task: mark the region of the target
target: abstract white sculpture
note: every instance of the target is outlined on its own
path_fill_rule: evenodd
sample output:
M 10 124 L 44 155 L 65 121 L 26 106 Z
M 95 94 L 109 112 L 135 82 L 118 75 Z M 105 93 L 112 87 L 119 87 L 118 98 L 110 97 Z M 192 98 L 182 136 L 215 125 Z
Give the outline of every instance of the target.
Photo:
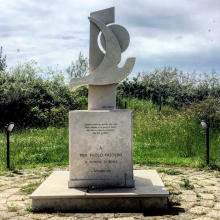
M 111 97 L 107 103 L 107 109 L 116 109 L 115 104 L 116 84 L 126 78 L 131 72 L 134 66 L 135 62 L 135 58 L 128 58 L 122 68 L 120 68 L 117 66 L 121 60 L 121 55 L 127 48 L 129 44 L 130 39 L 129 35 L 127 31 L 124 27 L 115 24 L 108 26 L 107 25 L 115 21 L 114 16 L 114 8 L 107 9 L 91 13 L 89 18 L 90 22 L 90 47 L 89 70 L 90 74 L 84 77 L 78 78 L 72 78 L 70 82 L 70 88 L 73 92 L 78 88 L 84 85 L 90 85 L 89 90 L 89 99 L 89 109 L 103 109 L 104 100 L 109 99 L 106 97 Z M 101 44 L 106 52 L 105 54 L 101 51 L 98 45 L 98 38 L 100 32 L 102 33 L 100 38 Z M 102 95 L 95 96 L 93 95 L 99 93 Z M 91 87 L 93 86 L 105 86 L 103 87 Z M 92 104 L 90 106 L 90 100 L 91 100 Z

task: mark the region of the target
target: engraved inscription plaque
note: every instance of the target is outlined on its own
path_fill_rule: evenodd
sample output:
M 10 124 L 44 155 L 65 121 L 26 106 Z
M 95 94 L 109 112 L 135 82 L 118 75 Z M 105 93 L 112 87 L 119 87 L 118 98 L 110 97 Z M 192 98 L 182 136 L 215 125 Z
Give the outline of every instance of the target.
M 113 110 L 109 111 L 103 110 L 97 111 L 72 111 L 69 116 L 70 126 L 70 176 L 69 187 L 77 187 L 79 184 L 84 187 L 95 186 L 112 186 L 131 187 L 134 185 L 133 174 L 132 135 L 132 112 L 129 110 Z

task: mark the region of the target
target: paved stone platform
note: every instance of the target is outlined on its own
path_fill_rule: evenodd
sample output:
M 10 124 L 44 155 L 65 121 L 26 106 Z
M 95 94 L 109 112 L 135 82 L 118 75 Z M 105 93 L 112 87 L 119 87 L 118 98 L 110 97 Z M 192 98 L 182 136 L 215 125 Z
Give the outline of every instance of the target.
M 57 211 L 111 211 L 135 211 L 159 209 L 168 209 L 168 199 L 169 193 L 166 189 L 161 179 L 155 170 L 135 170 L 134 175 L 136 183 L 135 188 L 68 188 L 69 171 L 58 171 L 51 174 L 49 178 L 40 185 L 30 196 L 32 200 L 32 207 L 34 211 L 56 210 Z
M 156 169 L 158 173 L 170 194 L 169 201 L 169 208 L 165 211 L 141 212 L 83 212 L 79 213 L 61 212 L 50 212 L 38 213 L 32 212 L 32 199 L 29 199 L 29 196 L 39 184 L 45 180 L 53 171 L 68 171 L 68 166 L 46 167 L 39 167 L 31 169 L 21 169 L 18 173 L 4 172 L 0 172 L 0 219 L 9 220 L 31 220 L 35 219 L 42 220 L 86 220 L 90 219 L 97 220 L 192 220 L 216 220 L 220 219 L 220 172 L 215 170 L 207 170 L 188 167 L 168 166 L 148 166 L 135 164 L 133 169 L 140 170 Z M 182 179 L 189 180 L 190 185 L 195 187 L 187 190 Z M 170 170 L 175 172 L 169 172 Z

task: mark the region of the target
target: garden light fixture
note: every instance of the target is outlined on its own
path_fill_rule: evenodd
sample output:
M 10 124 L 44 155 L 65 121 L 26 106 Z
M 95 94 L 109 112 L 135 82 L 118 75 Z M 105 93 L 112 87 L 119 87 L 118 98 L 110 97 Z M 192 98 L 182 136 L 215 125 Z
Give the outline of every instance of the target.
M 9 132 L 11 132 L 13 129 L 15 124 L 13 123 L 15 122 L 11 122 L 5 126 L 5 129 Z
M 207 156 L 206 154 L 207 158 L 207 166 L 209 163 L 209 130 L 210 126 L 209 122 L 204 121 L 206 120 L 201 120 L 201 124 L 202 126 L 206 131 L 206 152 Z
M 9 133 L 12 132 L 13 128 L 14 128 L 15 124 L 14 122 L 11 122 L 5 126 L 5 128 L 7 135 L 7 168 L 10 169 L 10 155 L 9 140 Z

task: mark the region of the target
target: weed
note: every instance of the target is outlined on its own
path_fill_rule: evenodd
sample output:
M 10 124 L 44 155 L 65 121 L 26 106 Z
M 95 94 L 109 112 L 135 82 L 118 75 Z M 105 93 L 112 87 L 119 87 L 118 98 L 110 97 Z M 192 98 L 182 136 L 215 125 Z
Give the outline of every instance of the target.
M 186 188 L 188 190 L 190 190 L 194 189 L 194 185 L 191 185 L 189 180 L 185 178 L 182 178 L 184 179 L 180 179 L 185 183 L 181 184 L 180 185 L 180 186 Z
M 195 184 L 201 187 L 204 187 L 202 184 L 196 183 Z
M 20 170 L 19 172 L 19 169 L 14 169 L 12 172 L 12 173 L 19 174 Z
M 214 200 L 212 201 L 217 202 L 218 202 L 218 198 L 214 195 Z
M 220 178 L 220 174 L 218 173 L 216 173 L 215 176 L 216 178 Z
M 38 171 L 37 171 L 32 172 L 36 175 L 40 175 L 41 173 Z
M 7 173 L 6 176 L 7 177 L 14 177 L 14 174 L 10 172 L 11 173 Z
M 8 207 L 8 212 L 16 212 L 18 209 L 18 207 L 14 204 L 13 203 L 9 206 Z
M 179 192 L 174 192 L 172 191 L 168 193 L 171 195 L 177 195 L 175 196 L 182 194 L 182 192 L 178 191 Z
M 197 197 L 201 197 L 201 195 L 197 193 L 196 195 Z
M 178 175 L 183 174 L 183 173 L 177 170 L 169 169 L 168 170 L 160 168 L 156 170 L 158 171 L 156 172 L 161 173 L 162 172 L 168 175 Z
M 50 172 L 42 174 L 43 177 L 46 178 L 51 175 L 53 171 L 50 171 Z
M 30 206 L 25 210 L 31 212 L 32 212 L 32 206 Z
M 20 190 L 23 194 L 30 194 L 34 192 L 41 183 L 41 181 L 33 183 L 31 183 L 26 186 L 22 186 Z
M 66 217 L 68 215 L 64 213 L 58 213 L 56 214 L 60 217 Z
M 28 176 L 27 179 L 39 179 L 41 177 L 37 176 Z

